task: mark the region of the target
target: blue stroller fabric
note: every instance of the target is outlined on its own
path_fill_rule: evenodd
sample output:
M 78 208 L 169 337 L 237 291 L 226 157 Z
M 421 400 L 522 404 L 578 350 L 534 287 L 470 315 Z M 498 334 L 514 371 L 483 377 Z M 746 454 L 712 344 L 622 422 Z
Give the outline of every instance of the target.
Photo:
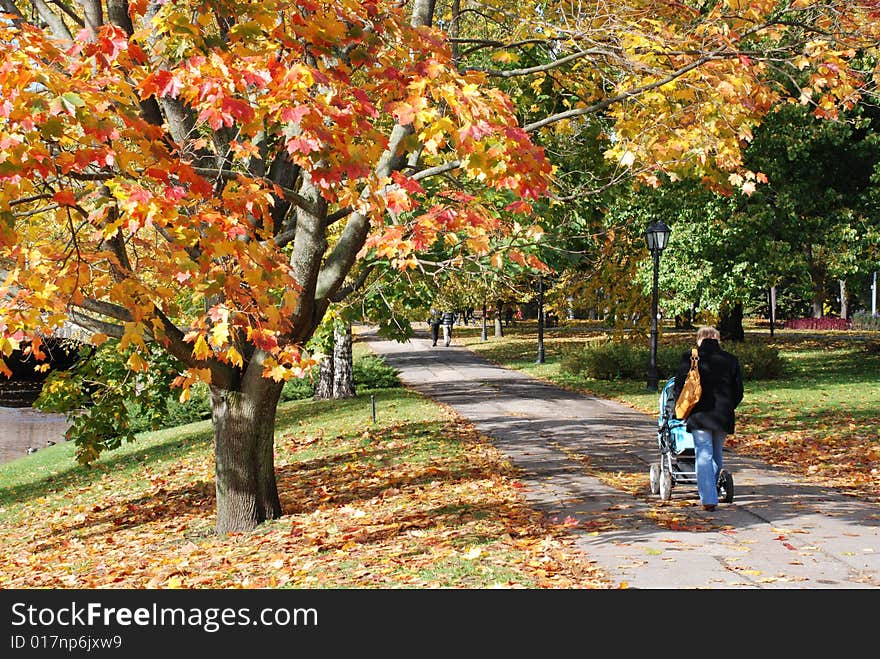
M 694 447 L 693 437 L 691 433 L 687 431 L 685 420 L 676 419 L 674 414 L 675 402 L 673 398 L 674 378 L 670 378 L 662 389 L 659 399 L 658 439 L 662 446 L 664 425 L 668 431 L 668 437 L 669 449 L 675 454 L 680 454 L 687 450 L 693 451 Z

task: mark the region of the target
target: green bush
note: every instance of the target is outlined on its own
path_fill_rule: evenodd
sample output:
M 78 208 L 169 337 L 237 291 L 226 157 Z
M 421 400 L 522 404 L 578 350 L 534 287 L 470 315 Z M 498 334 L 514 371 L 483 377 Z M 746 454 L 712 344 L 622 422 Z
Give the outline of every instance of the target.
M 354 358 L 353 369 L 353 377 L 356 387 L 361 387 L 367 389 L 393 388 L 402 386 L 398 371 L 386 363 L 385 359 L 378 355 L 369 354 Z
M 282 389 L 281 397 L 281 401 L 301 400 L 311 398 L 314 393 L 314 384 L 311 377 L 307 375 L 302 378 L 298 378 L 285 382 Z M 313 372 L 313 376 L 317 376 L 317 367 Z
M 561 369 L 565 372 L 597 380 L 639 379 L 646 375 L 650 359 L 650 351 L 648 347 L 627 342 L 608 341 L 603 343 L 588 344 L 581 349 L 568 352 L 562 359 Z M 668 378 L 672 374 L 681 354 L 680 349 L 665 347 L 658 349 L 657 359 L 658 363 L 658 373 L 661 378 Z
M 851 319 L 852 325 L 852 329 L 857 330 L 869 330 L 880 331 L 880 316 L 873 316 L 865 312 L 860 312 L 853 315 Z
M 784 361 L 780 355 L 778 349 L 762 344 L 742 343 L 727 343 L 724 348 L 738 358 L 745 380 L 760 380 L 781 378 L 784 373 Z
M 650 347 L 629 342 L 610 342 L 589 344 L 580 349 L 570 351 L 562 357 L 561 371 L 590 379 L 603 380 L 617 380 L 640 379 L 646 376 L 650 359 Z M 776 349 L 760 344 L 731 344 L 724 348 L 739 358 L 745 379 L 769 379 L 781 377 L 784 368 L 784 364 Z M 686 350 L 679 346 L 659 346 L 657 353 L 658 376 L 662 382 L 673 376 Z
M 164 410 L 146 410 L 136 401 L 126 403 L 129 413 L 131 431 L 135 433 L 163 428 L 167 428 L 211 418 L 211 411 L 210 392 L 207 384 L 200 382 L 194 384 L 190 390 L 190 398 L 184 403 L 179 402 L 179 392 L 166 398 Z

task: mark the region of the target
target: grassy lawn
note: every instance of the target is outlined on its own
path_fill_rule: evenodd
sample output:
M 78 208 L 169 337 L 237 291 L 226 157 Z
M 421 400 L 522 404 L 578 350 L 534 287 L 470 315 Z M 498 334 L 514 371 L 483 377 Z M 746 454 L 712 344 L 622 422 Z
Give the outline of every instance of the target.
M 575 556 L 561 526 L 555 526 L 524 505 L 514 470 L 475 431 L 442 408 L 401 388 L 360 392 L 358 398 L 341 401 L 293 401 L 280 405 L 276 439 L 276 469 L 284 516 L 251 533 L 218 538 L 213 533 L 215 503 L 210 425 L 206 422 L 140 435 L 137 441 L 105 455 L 91 469 L 75 465 L 72 445 L 64 442 L 0 467 L 0 588 L 612 588 L 583 558 Z M 370 393 L 376 397 L 377 421 L 372 423 Z
M 737 412 L 737 434 L 729 438 L 727 445 L 742 454 L 757 457 L 825 485 L 834 486 L 852 495 L 880 502 L 880 354 L 871 348 L 880 343 L 880 332 L 805 332 L 777 330 L 771 338 L 768 331 L 750 330 L 745 339 L 749 342 L 762 342 L 778 348 L 787 366 L 783 379 L 746 381 L 744 400 Z M 537 330 L 535 321 L 505 328 L 505 337 L 496 338 L 490 325 L 485 343 L 478 327 L 456 327 L 456 341 L 495 362 L 530 373 L 569 388 L 613 399 L 645 412 L 657 414 L 658 394 L 646 390 L 646 381 L 598 381 L 562 373 L 559 363 L 566 350 L 579 349 L 589 340 L 603 337 L 603 333 L 584 324 L 544 330 L 545 364 L 537 364 Z M 659 341 L 689 347 L 695 332 L 664 330 Z

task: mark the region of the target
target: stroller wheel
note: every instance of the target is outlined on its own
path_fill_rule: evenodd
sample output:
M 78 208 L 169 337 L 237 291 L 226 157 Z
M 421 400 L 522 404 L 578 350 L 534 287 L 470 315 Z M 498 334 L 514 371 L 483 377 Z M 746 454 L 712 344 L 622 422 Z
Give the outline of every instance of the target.
M 671 499 L 672 489 L 673 484 L 671 471 L 663 470 L 660 475 L 659 486 L 659 490 L 660 500 L 667 501 Z
M 656 463 L 651 463 L 649 472 L 650 482 L 650 490 L 651 494 L 658 494 L 660 490 L 660 466 Z
M 732 475 L 727 470 L 723 469 L 719 471 L 718 480 L 718 496 L 720 501 L 724 501 L 726 503 L 731 503 L 734 498 L 734 484 Z

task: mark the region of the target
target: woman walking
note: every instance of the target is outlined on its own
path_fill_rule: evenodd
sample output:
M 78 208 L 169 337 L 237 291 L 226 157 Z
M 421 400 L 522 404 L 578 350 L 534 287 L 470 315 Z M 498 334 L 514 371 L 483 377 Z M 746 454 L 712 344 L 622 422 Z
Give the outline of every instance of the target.
M 739 362 L 735 356 L 720 348 L 720 334 L 716 328 L 705 326 L 699 328 L 696 338 L 699 361 L 698 366 L 702 390 L 701 397 L 687 418 L 687 430 L 693 435 L 696 463 L 696 472 L 698 491 L 704 510 L 714 511 L 718 502 L 717 478 L 722 466 L 722 449 L 726 436 L 735 432 L 735 410 L 743 398 L 743 380 Z M 676 373 L 673 394 L 677 401 L 690 368 L 691 354 L 688 350 L 683 356 Z

